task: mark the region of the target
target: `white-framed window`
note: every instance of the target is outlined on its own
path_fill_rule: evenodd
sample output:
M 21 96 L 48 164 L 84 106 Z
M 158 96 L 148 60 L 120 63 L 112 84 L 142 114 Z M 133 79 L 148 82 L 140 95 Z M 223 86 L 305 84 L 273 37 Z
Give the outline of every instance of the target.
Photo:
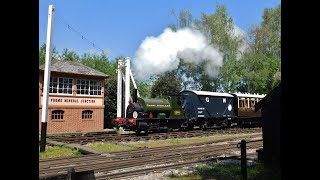
M 54 77 L 50 77 L 50 80 L 49 93 L 64 94 L 72 94 L 73 79 L 72 78 Z
M 244 108 L 245 106 L 245 100 L 239 100 L 239 106 L 240 108 Z
M 64 111 L 62 110 L 54 110 L 53 112 L 52 110 L 51 119 L 54 120 L 63 120 L 64 118 Z
M 82 95 L 101 95 L 102 86 L 102 82 L 101 81 L 87 80 L 80 79 L 76 81 L 77 87 L 77 94 Z
M 250 100 L 250 107 L 254 107 L 254 106 L 256 102 L 255 100 Z
M 86 110 L 82 111 L 82 119 L 87 119 L 85 120 L 92 119 L 92 117 L 93 111 L 89 110 Z

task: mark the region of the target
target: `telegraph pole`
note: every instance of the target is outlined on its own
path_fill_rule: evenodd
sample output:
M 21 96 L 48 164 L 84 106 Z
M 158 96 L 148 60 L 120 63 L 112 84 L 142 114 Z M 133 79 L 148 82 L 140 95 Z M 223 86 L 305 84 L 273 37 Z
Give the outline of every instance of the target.
M 48 17 L 47 36 L 46 51 L 45 62 L 44 79 L 44 83 L 42 109 L 42 116 L 41 133 L 40 152 L 41 152 L 45 151 L 46 143 L 47 126 L 48 108 L 48 100 L 50 77 L 51 58 L 52 56 L 52 46 L 51 48 L 52 42 L 52 36 L 53 22 L 53 18 L 54 6 L 50 4 L 48 12 Z

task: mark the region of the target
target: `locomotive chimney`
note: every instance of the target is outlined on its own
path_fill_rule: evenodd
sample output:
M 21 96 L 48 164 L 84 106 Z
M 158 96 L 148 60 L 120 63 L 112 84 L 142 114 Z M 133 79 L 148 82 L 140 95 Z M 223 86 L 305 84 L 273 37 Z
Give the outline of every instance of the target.
M 133 103 L 136 103 L 137 101 L 137 89 L 133 89 Z

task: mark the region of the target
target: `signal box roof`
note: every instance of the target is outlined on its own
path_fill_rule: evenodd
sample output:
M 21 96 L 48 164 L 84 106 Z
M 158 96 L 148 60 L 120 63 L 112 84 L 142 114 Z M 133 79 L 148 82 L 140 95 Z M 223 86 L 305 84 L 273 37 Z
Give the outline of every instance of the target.
M 68 73 L 75 74 L 87 75 L 94 76 L 107 77 L 110 76 L 101 72 L 86 66 L 77 62 L 61 60 L 56 59 L 52 58 L 51 65 L 51 71 L 56 72 Z M 39 69 L 44 71 L 45 67 L 45 64 L 39 66 Z

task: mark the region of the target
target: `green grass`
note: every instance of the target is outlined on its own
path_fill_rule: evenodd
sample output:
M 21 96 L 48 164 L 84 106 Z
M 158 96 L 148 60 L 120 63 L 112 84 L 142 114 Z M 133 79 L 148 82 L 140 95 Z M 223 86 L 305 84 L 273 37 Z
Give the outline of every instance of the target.
M 206 178 L 211 177 L 225 178 L 229 177 L 233 179 L 241 179 L 241 168 L 239 165 L 227 164 L 218 164 L 214 166 L 209 167 L 211 166 L 204 165 L 196 167 L 196 174 L 197 174 L 202 177 Z
M 197 166 L 194 173 L 186 175 L 179 177 L 169 177 L 168 180 L 184 180 L 195 179 L 199 180 L 201 179 L 205 179 L 230 180 L 242 180 L 241 173 L 241 166 L 239 165 L 228 163 L 221 163 L 210 166 L 208 165 L 203 165 Z M 265 168 L 262 164 L 258 163 L 255 163 L 257 164 L 248 167 L 247 170 L 247 174 L 248 180 L 259 180 L 278 179 L 280 180 L 280 176 L 272 171 Z
M 39 158 L 40 160 L 43 159 L 51 158 L 62 157 L 76 156 L 81 155 L 80 151 L 77 149 L 71 149 L 66 147 L 60 146 L 47 146 L 45 151 L 43 152 L 39 152 Z
M 192 174 L 187 174 L 189 175 L 185 175 L 180 177 L 171 177 L 167 179 L 169 180 L 202 180 L 202 177 L 198 175 Z
M 241 166 L 239 165 L 228 163 L 221 163 L 210 167 L 211 166 L 198 166 L 196 169 L 196 174 L 200 175 L 200 176 L 205 178 L 207 177 L 211 177 L 230 178 L 240 180 L 242 179 L 241 174 Z M 247 168 L 247 175 L 248 179 L 261 179 L 265 172 L 263 165 L 258 163 Z
M 129 145 L 113 143 L 92 143 L 85 145 L 91 148 L 105 152 L 114 152 L 121 151 L 134 150 L 138 148 L 130 146 Z
M 138 147 L 145 147 L 150 148 L 166 146 L 184 145 L 196 143 L 208 142 L 218 140 L 224 140 L 238 138 L 249 138 L 254 136 L 252 135 L 225 135 L 223 136 L 212 136 L 206 137 L 188 138 L 181 138 L 173 139 L 161 140 L 145 142 L 141 142 L 137 143 L 138 142 L 133 142 L 125 143 L 131 146 Z

